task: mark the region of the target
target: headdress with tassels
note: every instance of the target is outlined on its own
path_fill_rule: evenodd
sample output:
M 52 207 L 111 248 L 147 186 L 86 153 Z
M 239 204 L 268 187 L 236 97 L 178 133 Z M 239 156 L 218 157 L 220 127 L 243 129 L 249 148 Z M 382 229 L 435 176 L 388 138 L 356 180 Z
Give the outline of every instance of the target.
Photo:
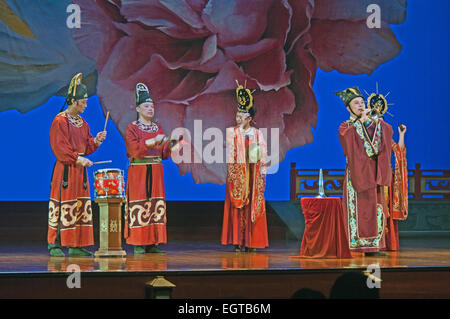
M 82 99 L 88 98 L 87 87 L 83 84 L 81 83 L 82 79 L 82 73 L 77 73 L 71 80 L 68 90 L 65 102 L 60 110 L 61 112 L 66 104 L 70 105 L 73 98 L 76 101 Z
M 253 94 L 255 90 L 251 91 L 249 90 L 251 89 L 246 88 L 246 82 L 245 80 L 244 86 L 240 85 L 238 81 L 236 80 L 237 87 L 236 90 L 236 96 L 238 103 L 238 111 L 240 112 L 249 113 L 252 118 L 253 118 L 256 112 L 256 108 L 253 105 L 253 98 L 252 94 Z

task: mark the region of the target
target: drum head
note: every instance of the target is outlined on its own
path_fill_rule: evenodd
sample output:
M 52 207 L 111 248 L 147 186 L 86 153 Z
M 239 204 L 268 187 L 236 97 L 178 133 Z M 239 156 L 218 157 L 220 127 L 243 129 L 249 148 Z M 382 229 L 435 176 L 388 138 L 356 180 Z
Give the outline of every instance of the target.
M 115 168 L 106 168 L 104 169 L 100 169 L 95 171 L 94 173 L 95 175 L 99 173 L 108 173 L 113 172 L 122 173 L 123 176 L 123 170 Z

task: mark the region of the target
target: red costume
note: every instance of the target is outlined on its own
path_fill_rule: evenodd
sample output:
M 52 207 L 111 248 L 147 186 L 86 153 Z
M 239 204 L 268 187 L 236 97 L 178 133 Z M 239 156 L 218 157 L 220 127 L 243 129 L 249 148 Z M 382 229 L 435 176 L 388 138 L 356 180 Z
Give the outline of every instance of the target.
M 225 203 L 222 233 L 222 245 L 231 244 L 251 248 L 264 248 L 268 246 L 268 239 L 266 215 L 264 192 L 265 190 L 265 167 L 266 147 L 263 135 L 258 129 L 251 127 L 245 133 L 240 127 L 227 128 L 228 166 Z M 261 158 L 255 158 L 254 153 L 259 153 Z
M 48 245 L 58 245 L 59 237 L 61 246 L 78 247 L 94 245 L 93 235 L 91 202 L 88 177 L 84 166 L 76 164 L 79 155 L 88 155 L 94 152 L 98 146 L 94 143 L 94 139 L 91 135 L 88 124 L 78 115 L 74 117 L 65 112 L 61 112 L 54 118 L 50 131 L 50 142 L 52 150 L 57 159 L 52 176 L 49 206 L 48 231 Z
M 124 236 L 128 244 L 135 245 L 155 245 L 167 242 L 166 225 L 166 205 L 164 189 L 164 177 L 162 159 L 167 159 L 170 155 L 169 140 L 162 145 L 157 145 L 150 148 L 146 146 L 145 141 L 164 133 L 160 125 L 155 124 L 147 125 L 139 121 L 136 121 L 129 124 L 127 128 L 125 137 L 127 150 L 127 155 L 130 159 L 130 165 L 128 170 L 126 194 L 127 205 L 126 210 Z
M 392 127 L 381 118 L 373 120 L 368 119 L 363 123 L 360 118 L 351 117 L 348 121 L 342 123 L 339 129 L 339 138 L 347 161 L 346 172 L 343 187 L 343 207 L 350 249 L 355 252 L 372 253 L 383 249 L 392 250 L 398 250 L 398 225 L 395 219 L 407 219 L 408 195 L 407 184 L 406 151 L 392 141 L 393 132 Z M 353 100 L 358 98 L 353 105 L 358 108 L 364 107 L 363 97 L 358 87 L 352 87 L 342 91 L 335 92 L 349 109 L 352 114 L 356 116 L 350 104 Z M 387 110 L 387 102 L 384 96 L 377 92 L 370 95 L 367 101 L 371 116 L 381 117 Z M 396 162 L 394 179 L 390 161 L 392 151 L 394 151 Z
M 380 119 L 376 122 L 370 121 L 363 124 L 360 120 L 351 120 L 342 123 L 339 129 L 339 137 L 347 162 L 346 172 L 344 180 L 343 205 L 344 209 L 350 248 L 353 252 L 375 252 L 385 248 L 385 231 L 387 208 L 385 198 L 384 186 L 390 186 L 392 179 L 392 171 L 390 161 L 392 146 L 392 139 L 393 131 L 391 126 Z

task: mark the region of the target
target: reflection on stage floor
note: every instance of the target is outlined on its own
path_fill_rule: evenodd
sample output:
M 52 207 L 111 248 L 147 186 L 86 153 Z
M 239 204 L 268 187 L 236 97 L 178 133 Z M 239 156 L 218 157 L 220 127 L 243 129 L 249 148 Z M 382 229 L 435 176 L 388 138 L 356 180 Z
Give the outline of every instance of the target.
M 166 252 L 162 254 L 132 255 L 132 247 L 126 247 L 127 257 L 103 257 L 99 258 L 79 257 L 49 257 L 45 245 L 37 246 L 32 244 L 24 246 L 2 245 L 0 249 L 0 274 L 11 273 L 51 273 L 66 272 L 69 265 L 77 264 L 82 272 L 205 272 L 228 271 L 321 271 L 341 269 L 364 269 L 371 264 L 378 264 L 382 268 L 421 268 L 450 267 L 450 251 L 447 240 L 440 239 L 436 242 L 415 240 L 404 241 L 401 250 L 397 252 L 388 252 L 386 257 L 365 257 L 361 254 L 354 254 L 353 258 L 345 259 L 321 259 L 301 258 L 297 257 L 299 250 L 298 243 L 282 241 L 271 243 L 269 248 L 250 253 L 244 252 L 235 252 L 232 246 L 223 246 L 218 243 L 196 242 L 171 242 L 160 247 Z

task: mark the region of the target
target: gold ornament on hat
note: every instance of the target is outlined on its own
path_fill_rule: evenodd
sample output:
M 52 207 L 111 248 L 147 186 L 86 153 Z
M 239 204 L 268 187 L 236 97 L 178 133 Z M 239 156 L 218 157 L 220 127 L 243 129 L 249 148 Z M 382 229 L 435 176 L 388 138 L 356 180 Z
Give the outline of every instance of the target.
M 256 90 L 250 91 L 250 89 L 246 88 L 247 81 L 246 80 L 243 87 L 241 84 L 239 84 L 238 80 L 235 80 L 237 85 L 236 92 L 236 96 L 238 103 L 238 109 L 244 112 L 248 112 L 253 106 L 253 97 L 252 95 L 255 91 Z
M 136 96 L 138 96 L 139 92 L 147 92 L 149 91 L 147 86 L 143 83 L 138 83 L 136 86 Z
M 347 89 L 355 95 L 358 95 L 359 93 L 353 88 L 352 88 Z
M 68 91 L 68 95 L 76 96 L 76 92 L 77 86 L 81 84 L 82 77 L 82 73 L 77 73 L 72 79 L 70 83 Z M 73 92 L 73 94 L 70 93 Z

